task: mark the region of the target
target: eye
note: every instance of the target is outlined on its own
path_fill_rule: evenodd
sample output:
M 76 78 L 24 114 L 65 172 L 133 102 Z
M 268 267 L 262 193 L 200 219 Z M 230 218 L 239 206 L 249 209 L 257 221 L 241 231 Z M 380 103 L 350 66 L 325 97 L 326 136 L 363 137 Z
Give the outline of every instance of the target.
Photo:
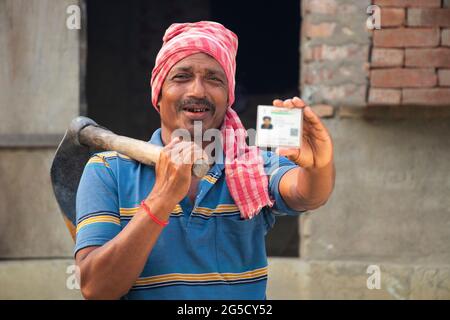
M 210 76 L 209 79 L 210 80 L 221 83 L 223 83 L 223 81 L 219 78 L 215 76 Z
M 178 73 L 180 74 L 176 74 L 175 77 L 174 75 L 172 79 L 177 79 L 182 80 L 187 79 L 191 76 L 189 74 L 185 73 Z

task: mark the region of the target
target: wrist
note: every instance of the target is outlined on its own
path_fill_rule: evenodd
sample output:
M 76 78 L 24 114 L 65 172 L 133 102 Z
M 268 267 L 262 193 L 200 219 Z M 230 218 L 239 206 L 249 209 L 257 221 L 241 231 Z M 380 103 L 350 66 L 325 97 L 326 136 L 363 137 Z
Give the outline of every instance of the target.
M 304 167 L 305 170 L 310 172 L 312 173 L 326 171 L 332 168 L 333 168 L 334 164 L 333 157 L 328 158 L 330 159 L 323 160 L 323 159 L 319 162 L 312 166 L 308 167 Z
M 158 218 L 158 214 L 155 214 L 152 209 L 151 210 L 144 199 L 141 203 L 141 207 L 145 212 L 148 218 L 149 217 L 155 223 L 162 227 L 164 227 L 168 225 L 169 221 L 169 217 L 167 215 L 163 215 L 166 217 L 163 219 L 161 217 L 161 213 Z
M 150 194 L 144 201 L 145 203 L 152 211 L 157 217 L 161 217 L 163 219 L 167 219 L 175 207 L 177 205 L 172 202 L 172 201 L 161 196 Z

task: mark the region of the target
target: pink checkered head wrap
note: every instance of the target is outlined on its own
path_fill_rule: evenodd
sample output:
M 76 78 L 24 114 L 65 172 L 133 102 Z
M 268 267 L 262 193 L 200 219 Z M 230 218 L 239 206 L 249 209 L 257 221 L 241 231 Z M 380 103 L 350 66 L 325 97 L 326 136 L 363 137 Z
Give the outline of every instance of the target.
M 234 93 L 235 85 L 236 56 L 238 44 L 238 39 L 236 35 L 219 23 L 208 21 L 201 21 L 194 23 L 174 23 L 166 31 L 163 38 L 163 45 L 157 56 L 151 79 L 152 99 L 153 106 L 159 111 L 157 105 L 164 80 L 173 66 L 181 60 L 195 53 L 205 53 L 213 57 L 222 67 L 226 75 L 228 83 L 228 107 L 221 130 L 222 134 L 222 140 L 225 153 L 225 168 L 226 182 L 231 195 L 240 211 L 242 219 L 250 219 L 264 207 L 274 205 L 268 194 L 268 179 L 263 167 L 263 159 L 258 148 L 253 146 L 249 147 L 245 140 L 247 133 L 235 111 L 230 108 L 235 99 Z

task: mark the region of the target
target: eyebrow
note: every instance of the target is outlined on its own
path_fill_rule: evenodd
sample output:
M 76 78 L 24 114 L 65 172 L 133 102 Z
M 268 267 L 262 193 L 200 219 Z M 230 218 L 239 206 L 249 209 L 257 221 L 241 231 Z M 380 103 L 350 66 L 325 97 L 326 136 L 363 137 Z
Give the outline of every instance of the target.
M 186 72 L 190 72 L 192 71 L 192 67 L 177 67 L 173 69 L 171 73 L 173 73 L 181 71 Z
M 225 79 L 226 79 L 226 75 L 225 74 L 222 70 L 216 69 L 206 68 L 206 74 L 209 75 L 217 75 L 221 76 Z M 172 74 L 176 72 L 192 72 L 192 67 L 175 67 L 171 73 Z

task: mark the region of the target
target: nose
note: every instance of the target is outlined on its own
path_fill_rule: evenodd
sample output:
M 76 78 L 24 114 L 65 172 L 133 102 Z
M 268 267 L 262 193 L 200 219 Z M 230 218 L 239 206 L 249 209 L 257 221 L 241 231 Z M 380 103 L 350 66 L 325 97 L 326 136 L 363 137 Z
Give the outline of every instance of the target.
M 204 98 L 206 95 L 206 89 L 202 80 L 201 77 L 197 76 L 196 76 L 191 83 L 191 87 L 190 85 L 188 96 L 194 97 L 197 98 Z

